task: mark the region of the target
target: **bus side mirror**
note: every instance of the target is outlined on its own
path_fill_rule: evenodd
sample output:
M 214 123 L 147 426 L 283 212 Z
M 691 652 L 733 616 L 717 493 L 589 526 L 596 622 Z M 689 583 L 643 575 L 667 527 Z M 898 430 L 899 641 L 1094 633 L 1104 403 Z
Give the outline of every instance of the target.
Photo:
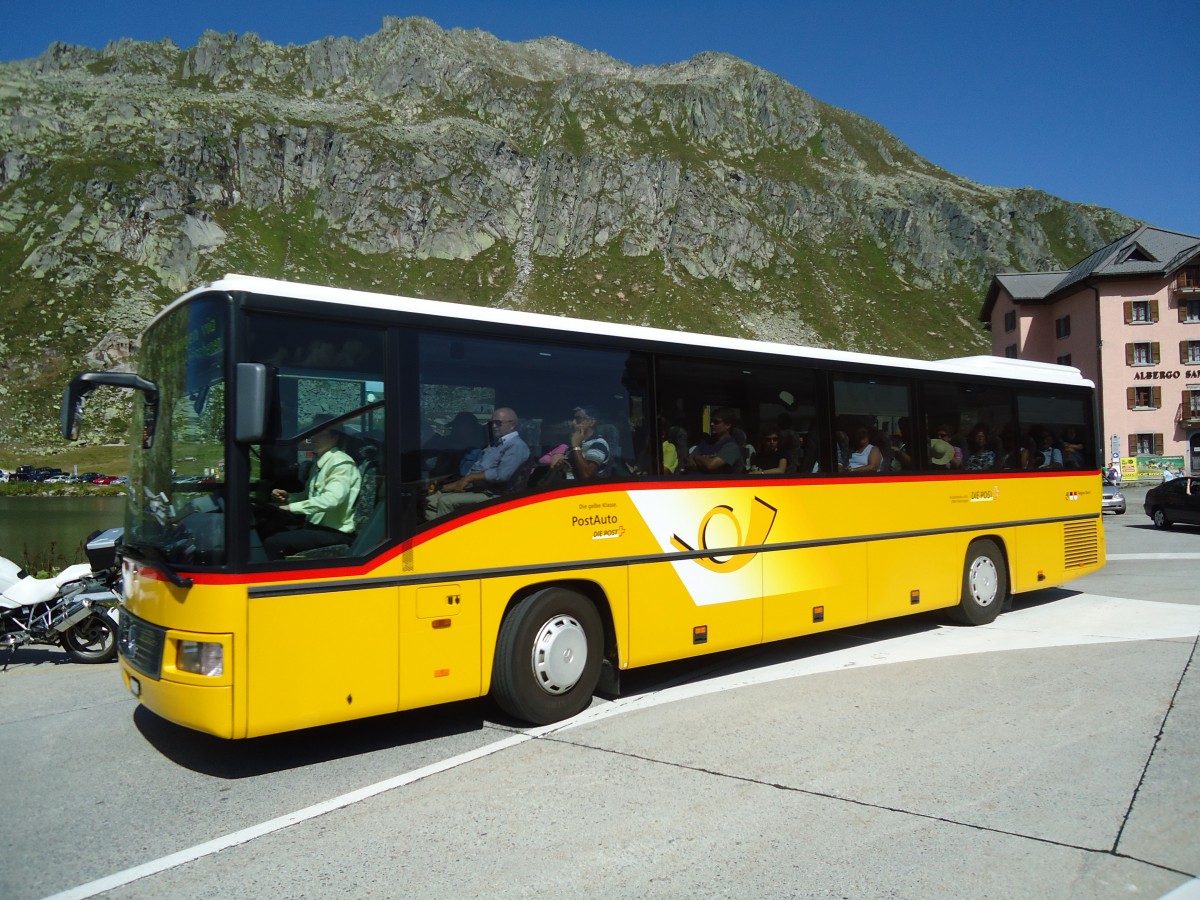
M 248 443 L 260 443 L 266 435 L 269 387 L 268 368 L 264 363 L 238 363 L 236 367 L 236 415 L 234 425 L 234 439 L 239 442 Z
M 143 444 L 148 447 L 152 439 L 158 411 L 159 391 L 156 384 L 134 373 L 104 372 L 83 372 L 74 376 L 64 391 L 61 413 L 61 431 L 65 440 L 74 440 L 78 439 L 78 419 L 84 397 L 98 386 L 104 385 L 137 390 L 143 393 L 146 406 L 147 431 L 143 439 Z

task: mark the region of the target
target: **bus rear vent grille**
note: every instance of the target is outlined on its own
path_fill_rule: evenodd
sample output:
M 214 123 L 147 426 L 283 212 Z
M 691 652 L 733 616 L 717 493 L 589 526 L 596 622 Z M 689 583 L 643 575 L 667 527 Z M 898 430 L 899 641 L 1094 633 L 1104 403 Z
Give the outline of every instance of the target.
M 1099 561 L 1099 550 L 1098 529 L 1095 521 L 1088 521 L 1065 523 L 1064 529 L 1065 568 L 1085 567 L 1097 565 Z

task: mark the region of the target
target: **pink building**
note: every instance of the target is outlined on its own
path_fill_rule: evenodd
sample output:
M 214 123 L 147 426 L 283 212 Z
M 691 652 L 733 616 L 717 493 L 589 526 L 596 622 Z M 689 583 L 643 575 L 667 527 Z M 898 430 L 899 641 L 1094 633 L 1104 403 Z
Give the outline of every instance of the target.
M 1102 435 L 1112 457 L 1182 457 L 1185 468 L 1200 475 L 1200 238 L 1145 226 L 1099 250 L 1066 271 L 1000 274 L 994 277 L 980 316 L 991 330 L 993 354 L 1074 366 L 1098 385 Z

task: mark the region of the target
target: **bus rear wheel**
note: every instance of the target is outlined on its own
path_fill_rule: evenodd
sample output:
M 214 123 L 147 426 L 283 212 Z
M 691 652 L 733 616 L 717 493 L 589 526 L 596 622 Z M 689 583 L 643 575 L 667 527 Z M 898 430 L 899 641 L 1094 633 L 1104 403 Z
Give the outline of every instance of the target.
M 550 587 L 536 592 L 518 602 L 501 623 L 492 675 L 492 696 L 502 709 L 517 718 L 538 725 L 549 724 L 571 717 L 589 706 L 599 679 L 603 654 L 601 619 L 592 601 L 566 588 Z
M 1008 583 L 1007 570 L 1001 550 L 992 540 L 982 539 L 973 542 L 969 547 L 965 559 L 960 600 L 958 606 L 947 610 L 951 619 L 962 624 L 983 625 L 995 620 L 1008 597 Z

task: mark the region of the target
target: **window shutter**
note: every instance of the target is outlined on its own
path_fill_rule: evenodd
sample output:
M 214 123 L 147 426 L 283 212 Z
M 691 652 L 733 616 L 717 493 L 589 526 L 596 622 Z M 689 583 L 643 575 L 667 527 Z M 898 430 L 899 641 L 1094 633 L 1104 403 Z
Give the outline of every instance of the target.
M 1152 299 L 1149 304 L 1150 308 L 1150 320 L 1153 324 L 1159 321 L 1159 303 L 1158 299 Z
M 1125 343 L 1126 366 L 1133 366 L 1135 357 L 1134 354 L 1134 343 Z
M 1137 438 L 1136 434 L 1128 434 L 1128 456 L 1133 457 L 1137 455 Z
M 1155 456 L 1162 456 L 1164 451 L 1164 444 L 1163 435 L 1157 432 L 1154 436 L 1154 440 Z
M 1151 406 L 1156 409 L 1162 408 L 1162 388 L 1159 386 L 1152 386 L 1151 391 Z
M 1133 322 L 1133 301 L 1125 301 L 1123 305 L 1124 315 L 1124 322 L 1127 326 Z
M 1158 365 L 1161 361 L 1160 348 L 1160 342 L 1151 342 L 1151 361 L 1154 365 Z
M 1188 363 L 1189 340 L 1181 340 L 1179 343 L 1180 363 Z
M 1132 387 L 1127 387 L 1127 409 L 1133 409 L 1136 404 L 1136 388 Z
M 1178 298 L 1177 303 L 1178 321 L 1182 323 L 1187 321 L 1187 300 L 1182 298 Z

